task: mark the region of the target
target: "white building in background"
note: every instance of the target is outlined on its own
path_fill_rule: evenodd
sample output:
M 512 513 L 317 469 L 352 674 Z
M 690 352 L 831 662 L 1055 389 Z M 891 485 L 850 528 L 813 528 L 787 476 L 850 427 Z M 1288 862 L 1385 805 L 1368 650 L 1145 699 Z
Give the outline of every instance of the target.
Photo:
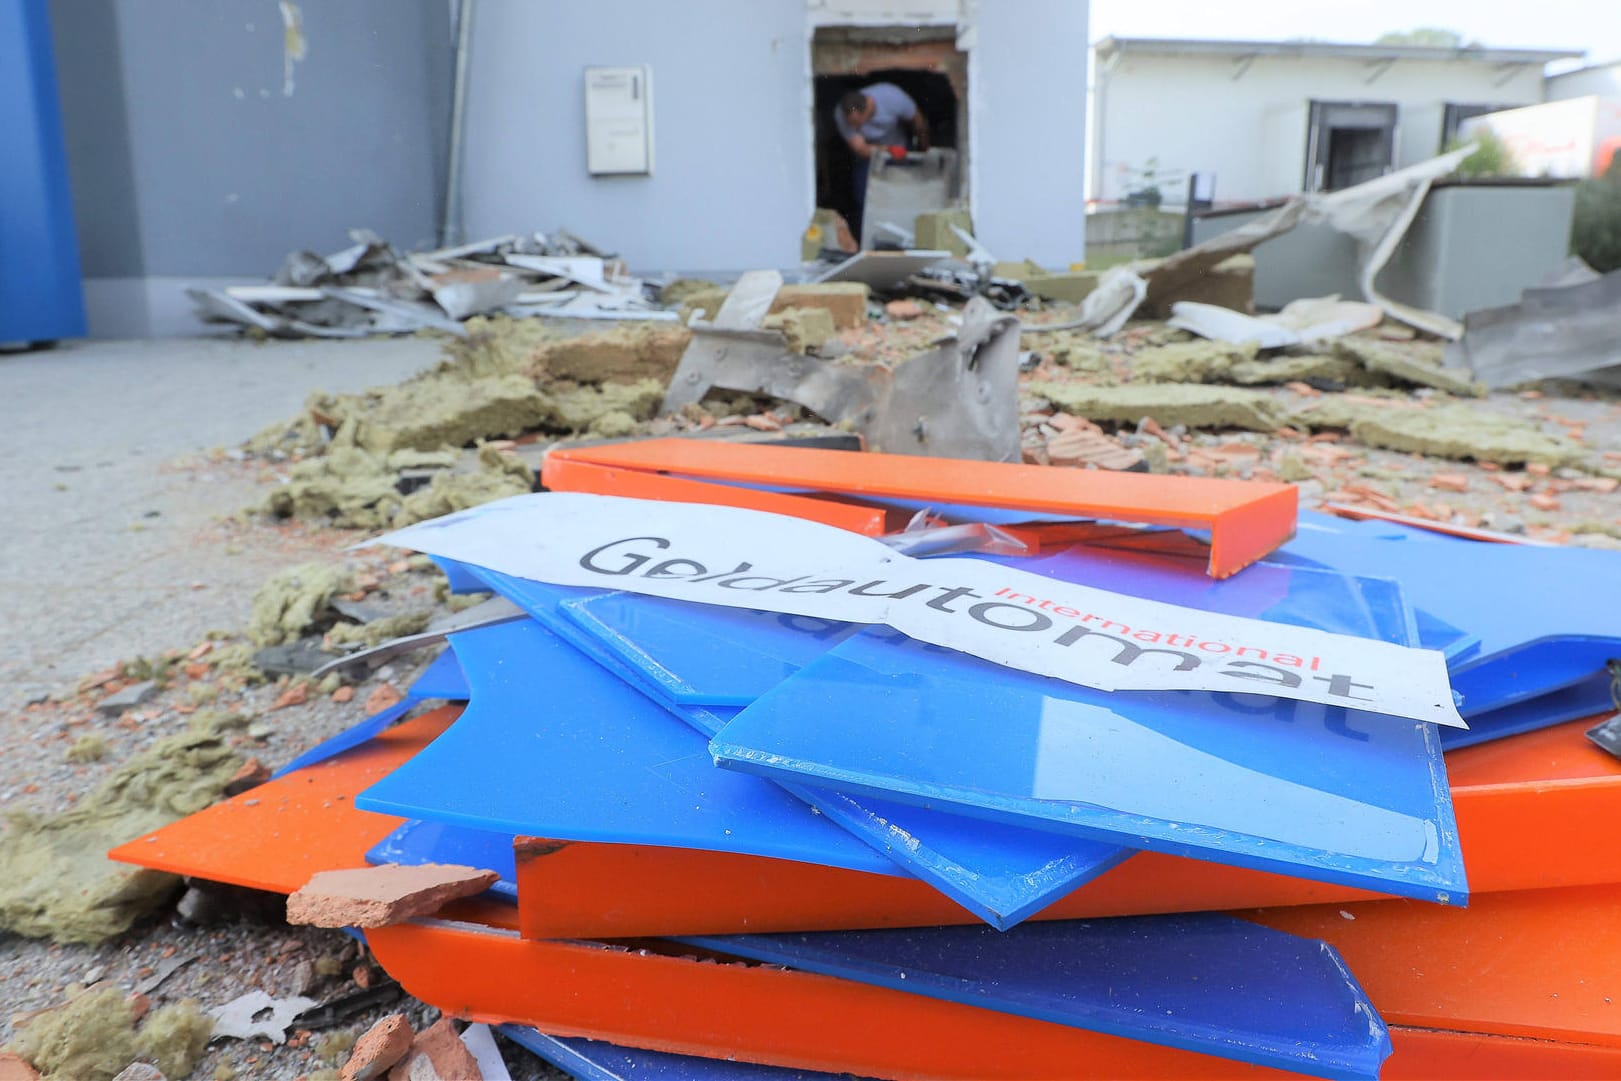
M 1101 205 L 1119 202 L 1157 183 L 1165 203 L 1183 203 L 1188 174 L 1213 174 L 1216 204 L 1252 202 L 1301 191 L 1340 189 L 1435 155 L 1469 116 L 1544 101 L 1544 66 L 1552 61 L 1582 57 L 1581 51 L 1340 44 L 1312 42 L 1256 42 L 1110 38 L 1095 45 L 1088 199 Z

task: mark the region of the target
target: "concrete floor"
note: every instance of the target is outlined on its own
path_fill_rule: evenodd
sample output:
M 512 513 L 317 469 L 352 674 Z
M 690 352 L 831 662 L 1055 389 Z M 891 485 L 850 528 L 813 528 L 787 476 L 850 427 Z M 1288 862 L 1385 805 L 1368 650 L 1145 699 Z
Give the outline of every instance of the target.
M 253 590 L 275 569 L 299 561 L 301 540 L 239 546 L 218 541 L 217 522 L 264 495 L 251 470 L 233 462 L 191 469 L 184 461 L 216 447 L 232 447 L 279 418 L 292 417 L 312 390 L 352 391 L 397 381 L 437 361 L 441 343 L 419 338 L 257 343 L 231 338 L 72 342 L 52 350 L 0 355 L 0 397 L 6 422 L 0 428 L 5 536 L 0 559 L 0 710 L 14 710 L 35 696 L 71 686 L 79 677 L 123 659 L 196 643 L 209 629 L 244 627 Z

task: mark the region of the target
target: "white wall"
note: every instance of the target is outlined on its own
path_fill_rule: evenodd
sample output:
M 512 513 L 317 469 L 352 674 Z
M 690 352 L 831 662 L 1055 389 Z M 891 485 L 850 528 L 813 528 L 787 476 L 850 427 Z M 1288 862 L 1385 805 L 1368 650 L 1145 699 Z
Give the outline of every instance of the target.
M 1546 101 L 1554 101 L 1587 96 L 1621 98 L 1621 60 L 1604 65 L 1597 65 L 1553 76 L 1546 80 Z
M 634 268 L 701 271 L 794 266 L 814 201 L 809 45 L 812 25 L 938 22 L 958 13 L 960 43 L 969 53 L 970 193 L 977 231 L 988 248 L 1008 259 L 1031 258 L 1058 268 L 1083 259 L 1088 5 L 1082 0 L 1024 0 L 1016 6 L 944 0 L 626 0 L 573 4 L 478 0 L 473 44 L 463 177 L 465 231 L 470 238 L 561 226 L 621 253 Z M 582 78 L 585 65 L 652 65 L 656 172 L 648 177 L 591 177 L 586 173 Z
M 1120 171 L 1157 157 L 1161 171 L 1215 171 L 1218 202 L 1257 200 L 1298 191 L 1304 169 L 1307 100 L 1391 102 L 1398 104 L 1397 167 L 1432 157 L 1439 148 L 1444 103 L 1534 103 L 1543 99 L 1542 71 L 1532 64 L 1507 73 L 1494 65 L 1457 61 L 1397 61 L 1381 73 L 1362 59 L 1259 57 L 1241 74 L 1236 57 L 1124 55 L 1107 71 L 1098 71 L 1091 196 L 1114 201 L 1125 194 Z M 1181 191 L 1165 191 L 1168 198 L 1179 200 Z
M 463 183 L 465 232 L 472 238 L 561 226 L 621 254 L 633 268 L 722 270 L 797 264 L 800 236 L 812 212 L 806 0 L 753 0 L 745 6 L 726 0 L 596 0 L 590 3 L 534 3 L 527 0 L 478 0 L 467 105 Z M 583 96 L 584 66 L 640 64 L 652 65 L 655 172 L 652 176 L 591 177 L 586 171 Z
M 1006 260 L 1030 259 L 1056 269 L 1084 260 L 1088 42 L 1088 4 L 1082 0 L 1021 0 L 1019 4 L 981 3 L 970 57 L 969 84 L 973 186 L 971 197 L 976 233 L 986 248 Z

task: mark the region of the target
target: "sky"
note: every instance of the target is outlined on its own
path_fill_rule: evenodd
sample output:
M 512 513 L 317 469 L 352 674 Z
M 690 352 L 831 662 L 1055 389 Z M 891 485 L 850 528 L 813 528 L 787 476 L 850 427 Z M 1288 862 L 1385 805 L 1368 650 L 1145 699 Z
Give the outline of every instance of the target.
M 1307 37 L 1336 42 L 1370 42 L 1383 32 L 1426 27 L 1449 28 L 1487 46 L 1587 50 L 1587 64 L 1621 59 L 1621 0 L 1353 0 L 1090 0 L 1091 37 L 1094 42 L 1106 36 L 1267 40 Z M 1549 71 L 1582 66 L 1582 62 L 1558 64 Z

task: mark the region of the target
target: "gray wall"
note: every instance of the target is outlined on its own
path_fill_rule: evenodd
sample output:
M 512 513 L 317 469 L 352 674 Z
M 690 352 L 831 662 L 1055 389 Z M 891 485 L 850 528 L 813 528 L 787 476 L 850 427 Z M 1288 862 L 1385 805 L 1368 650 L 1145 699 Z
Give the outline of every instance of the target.
M 974 128 L 971 146 L 975 230 L 986 247 L 1003 260 L 1031 259 L 1059 270 L 1085 258 L 1085 162 L 1087 105 L 1088 5 L 1084 0 L 1022 0 L 1018 4 L 980 3 L 975 49 L 970 61 L 969 97 Z
M 527 0 L 479 0 L 474 30 L 463 180 L 465 230 L 469 238 L 561 226 L 622 255 L 634 268 L 721 270 L 797 264 L 800 236 L 812 213 L 807 31 L 805 0 L 596 0 L 590 3 L 534 3 Z M 645 65 L 652 65 L 655 175 L 591 177 L 586 170 L 582 68 L 589 65 Z
M 51 0 L 69 164 L 86 278 L 268 276 L 291 248 L 334 250 L 347 244 L 346 229 L 364 225 L 405 247 L 432 243 L 440 209 L 453 51 L 447 0 L 307 0 L 302 4 L 307 57 L 295 66 L 293 94 L 283 94 L 283 26 L 275 0 Z

